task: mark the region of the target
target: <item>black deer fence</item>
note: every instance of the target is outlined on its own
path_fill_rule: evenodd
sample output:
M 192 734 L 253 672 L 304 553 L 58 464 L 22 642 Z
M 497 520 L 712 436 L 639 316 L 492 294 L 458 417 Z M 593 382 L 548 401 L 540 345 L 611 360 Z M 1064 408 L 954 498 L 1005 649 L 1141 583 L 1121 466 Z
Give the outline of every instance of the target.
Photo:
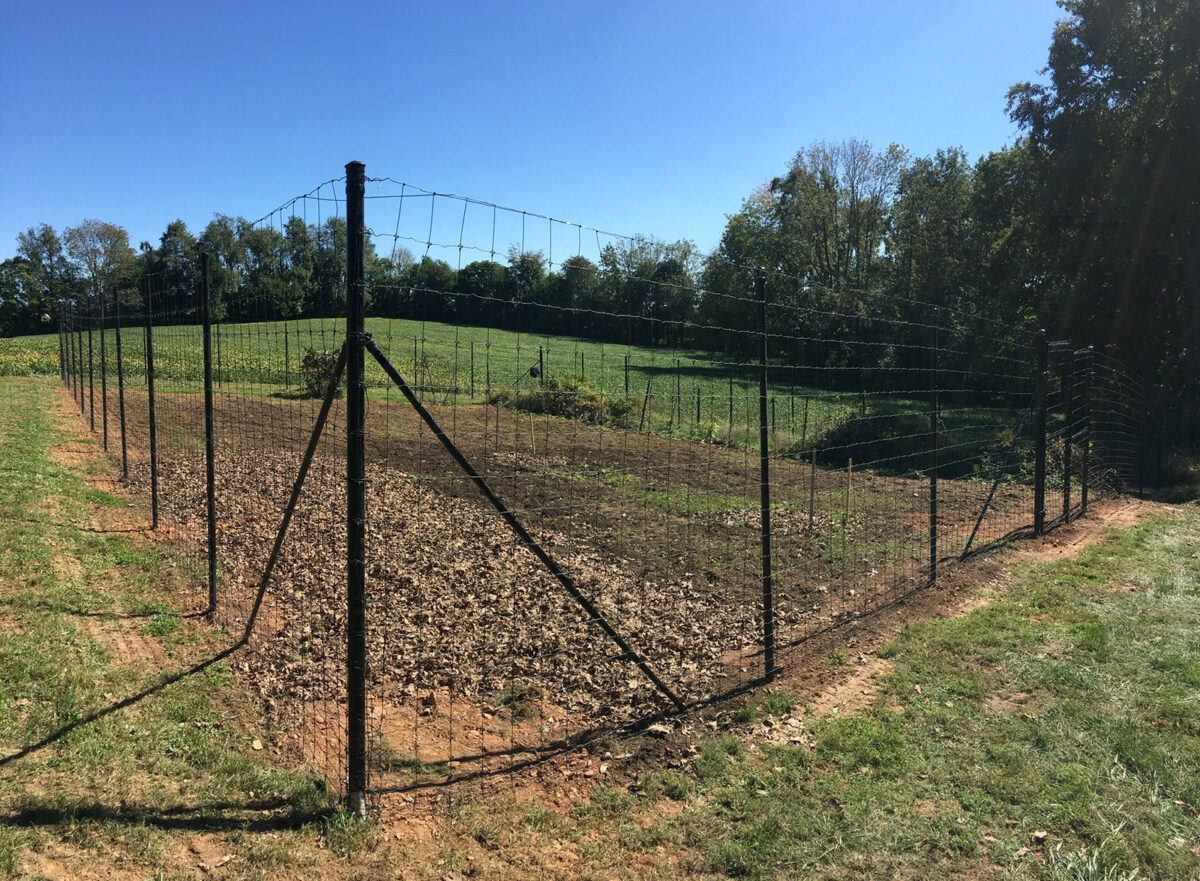
M 228 656 L 283 731 L 281 748 L 313 765 L 360 811 L 373 799 L 406 799 L 465 780 L 493 779 L 775 679 L 797 647 L 934 584 L 945 566 L 1079 517 L 1098 496 L 1143 488 L 1155 443 L 1142 382 L 1112 356 L 970 314 L 880 294 L 823 290 L 779 271 L 727 265 L 723 290 L 703 289 L 679 248 L 384 180 L 367 181 L 362 164 L 350 163 L 345 177 L 291 201 L 248 228 L 262 251 L 256 263 L 215 254 L 146 274 L 139 284 L 60 311 L 61 378 L 101 441 L 151 499 L 152 525 L 207 562 L 203 590 L 185 600 L 239 637 Z

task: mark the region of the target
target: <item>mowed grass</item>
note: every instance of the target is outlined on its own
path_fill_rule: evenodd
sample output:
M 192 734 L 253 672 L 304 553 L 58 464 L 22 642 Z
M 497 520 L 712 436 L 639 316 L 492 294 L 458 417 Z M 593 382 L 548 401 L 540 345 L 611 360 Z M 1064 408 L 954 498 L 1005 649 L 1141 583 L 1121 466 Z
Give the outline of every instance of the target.
M 0 689 L 0 877 L 40 877 L 34 866 L 54 877 L 105 877 L 105 865 L 127 877 L 198 878 L 203 857 L 189 849 L 200 836 L 218 836 L 214 847 L 237 858 L 227 864 L 227 878 L 265 878 L 281 865 L 320 865 L 332 849 L 346 851 L 362 833 L 339 812 L 315 777 L 264 766 L 252 740 L 272 741 L 255 704 L 233 684 L 230 668 L 222 662 L 121 710 L 96 717 L 120 701 L 224 647 L 230 639 L 178 614 L 179 591 L 191 576 L 164 551 L 127 535 L 92 530 L 97 505 L 110 511 L 127 503 L 88 484 L 56 459 L 52 450 L 69 440 L 46 410 L 55 382 L 0 378 L 0 474 Z M 166 660 L 118 658 L 97 632 L 125 633 L 125 640 L 154 639 Z M 48 738 L 49 742 L 22 757 L 13 755 Z

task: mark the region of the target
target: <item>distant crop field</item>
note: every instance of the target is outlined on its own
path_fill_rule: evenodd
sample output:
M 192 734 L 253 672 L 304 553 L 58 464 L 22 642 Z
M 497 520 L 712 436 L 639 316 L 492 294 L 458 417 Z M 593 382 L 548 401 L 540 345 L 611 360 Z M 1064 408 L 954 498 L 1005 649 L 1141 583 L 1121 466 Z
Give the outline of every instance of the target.
M 700 350 L 664 349 L 432 322 L 367 318 L 366 330 L 423 400 L 447 406 L 487 401 L 547 415 L 565 415 L 555 403 L 565 397 L 582 398 L 598 415 L 593 421 L 618 421 L 621 427 L 739 446 L 757 445 L 759 429 L 759 365 Z M 786 455 L 805 455 L 814 447 L 858 446 L 849 455 L 864 464 L 877 457 L 901 461 L 906 451 L 893 442 L 879 446 L 883 432 L 914 437 L 922 431 L 927 402 L 914 394 L 823 388 L 812 382 L 813 372 L 774 363 L 768 371 L 767 416 L 772 449 Z M 213 331 L 214 381 L 222 392 L 286 397 L 303 395 L 302 359 L 307 351 L 337 351 L 344 335 L 343 319 L 303 319 L 299 320 L 216 325 Z M 202 333 L 199 325 L 165 325 L 154 328 L 155 378 L 161 392 L 176 393 L 201 392 L 203 377 Z M 59 369 L 59 338 L 54 334 L 0 339 L 0 375 L 54 375 Z M 1011 409 L 990 409 L 984 401 L 943 409 L 941 417 L 947 432 L 969 432 L 977 449 L 1006 443 L 1004 429 L 1011 421 Z M 122 329 L 121 342 L 125 380 L 132 385 L 144 386 L 145 334 L 140 326 Z M 381 399 L 397 394 L 378 365 L 368 358 L 366 376 L 370 398 Z M 115 376 L 116 331 L 103 334 L 109 376 Z M 101 334 L 96 330 L 91 339 L 93 368 L 100 371 Z M 88 334 L 75 338 L 87 364 Z M 895 431 L 899 419 L 909 424 L 902 433 Z

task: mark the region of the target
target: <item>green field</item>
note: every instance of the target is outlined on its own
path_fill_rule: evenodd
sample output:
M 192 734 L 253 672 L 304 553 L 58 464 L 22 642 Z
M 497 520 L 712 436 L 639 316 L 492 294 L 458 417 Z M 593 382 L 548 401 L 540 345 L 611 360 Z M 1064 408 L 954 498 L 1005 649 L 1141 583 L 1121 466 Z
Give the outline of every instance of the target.
M 759 410 L 758 365 L 724 360 L 702 351 L 651 348 L 437 323 L 368 318 L 366 329 L 404 377 L 429 401 L 461 404 L 538 391 L 544 387 L 581 391 L 609 400 L 628 400 L 629 427 L 734 442 L 757 440 Z M 337 350 L 344 335 L 344 322 L 335 318 L 305 320 L 221 325 L 213 335 L 215 378 L 222 390 L 268 394 L 299 393 L 303 386 L 300 363 L 306 350 Z M 769 385 L 768 417 L 785 443 L 807 444 L 861 409 L 860 394 L 825 390 L 789 382 L 778 369 Z M 202 338 L 198 325 L 156 327 L 154 332 L 155 376 L 163 392 L 198 391 L 203 379 Z M 54 375 L 59 369 L 59 340 L 56 334 L 0 339 L 0 375 Z M 141 328 L 125 328 L 121 340 L 127 381 L 144 384 L 144 337 Z M 368 358 L 367 377 L 372 396 L 383 395 L 389 384 L 382 370 Z M 115 371 L 116 332 L 109 329 L 104 342 L 112 376 Z M 91 343 L 93 360 L 99 364 L 100 334 L 95 332 Z M 85 360 L 89 340 L 84 332 L 82 342 Z M 542 377 L 530 375 L 536 366 Z
M 459 406 L 490 401 L 542 413 L 577 416 L 628 428 L 735 445 L 757 445 L 759 418 L 759 366 L 698 350 L 654 348 L 428 322 L 368 318 L 367 330 L 399 371 L 425 401 Z M 806 382 L 815 372 L 774 365 L 769 372 L 767 417 L 774 451 L 797 455 L 815 446 L 859 445 L 848 455 L 865 465 L 878 458 L 896 461 L 924 443 L 926 396 L 865 394 L 859 390 L 820 388 Z M 304 379 L 301 362 L 307 350 L 334 351 L 341 345 L 345 323 L 337 318 L 219 325 L 212 337 L 218 391 L 287 396 L 303 395 Z M 200 392 L 203 377 L 202 336 L 197 325 L 157 326 L 154 335 L 155 375 L 160 392 Z M 1006 442 L 1017 419 L 1008 400 L 996 408 L 980 405 L 942 409 L 942 425 L 949 441 L 962 442 L 968 455 L 975 458 Z M 0 375 L 54 375 L 59 369 L 57 334 L 0 339 Z M 124 329 L 121 342 L 127 383 L 144 385 L 144 334 L 140 327 Z M 371 398 L 396 397 L 383 371 L 368 356 L 367 379 Z M 110 379 L 115 373 L 116 332 L 104 334 Z M 100 334 L 95 332 L 91 342 L 93 362 L 99 370 Z M 80 341 L 86 362 L 88 341 L 86 332 Z M 910 439 L 899 444 L 884 442 L 890 436 Z M 902 461 L 901 471 L 916 464 Z

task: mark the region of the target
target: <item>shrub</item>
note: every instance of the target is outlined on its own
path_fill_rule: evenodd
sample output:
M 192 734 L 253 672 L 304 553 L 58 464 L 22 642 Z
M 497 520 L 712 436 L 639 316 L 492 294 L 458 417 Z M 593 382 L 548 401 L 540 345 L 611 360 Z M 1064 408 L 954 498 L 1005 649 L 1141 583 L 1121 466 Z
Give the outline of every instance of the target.
M 550 379 L 541 388 L 525 391 L 501 391 L 492 395 L 490 402 L 521 411 L 581 420 L 587 423 L 628 426 L 631 413 L 634 411 L 637 399 L 606 395 L 581 381 L 562 381 Z
M 307 348 L 301 361 L 300 370 L 306 396 L 316 398 L 324 398 L 329 381 L 333 377 L 339 356 L 339 352 Z M 344 390 L 344 380 L 335 393 L 335 397 L 341 397 Z

